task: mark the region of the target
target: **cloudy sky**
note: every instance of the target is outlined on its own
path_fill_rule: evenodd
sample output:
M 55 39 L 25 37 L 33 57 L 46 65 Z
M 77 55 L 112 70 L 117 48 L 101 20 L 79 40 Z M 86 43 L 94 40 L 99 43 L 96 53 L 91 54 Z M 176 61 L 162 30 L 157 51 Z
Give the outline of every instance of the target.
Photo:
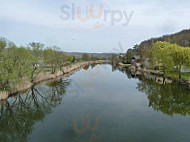
M 0 36 L 8 39 L 14 42 L 18 45 L 27 45 L 30 41 L 41 42 L 49 46 L 57 45 L 64 51 L 93 52 L 124 52 L 135 44 L 147 39 L 177 32 L 181 30 L 190 28 L 190 8 L 189 10 L 190 0 L 184 0 L 128 0 L 77 0 L 77 2 L 73 0 L 31 0 L 33 1 L 25 0 L 0 0 Z M 101 14 L 96 18 L 92 17 L 90 13 L 97 15 L 98 9 L 102 4 L 100 10 Z M 89 16 L 86 20 L 82 21 L 78 16 L 84 17 Z M 93 3 L 94 9 L 90 12 L 90 8 Z M 119 42 L 122 45 L 123 49 L 119 48 Z M 76 11 L 80 9 L 82 14 Z M 127 22 L 128 22 L 128 25 L 122 25 Z

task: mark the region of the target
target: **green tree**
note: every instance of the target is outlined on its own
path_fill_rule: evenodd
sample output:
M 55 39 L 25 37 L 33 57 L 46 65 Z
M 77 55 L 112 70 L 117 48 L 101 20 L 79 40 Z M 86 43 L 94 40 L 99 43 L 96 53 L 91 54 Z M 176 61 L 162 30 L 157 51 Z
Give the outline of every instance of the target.
M 113 65 L 115 65 L 119 63 L 119 57 L 118 59 L 117 54 L 112 54 L 111 59 Z
M 75 57 L 70 54 L 66 53 L 64 53 L 65 58 L 65 62 L 75 62 Z
M 32 62 L 31 75 L 30 77 L 31 81 L 32 83 L 36 74 L 37 75 L 38 75 L 40 71 L 41 72 L 44 68 L 43 56 L 44 56 L 43 50 L 45 46 L 46 45 L 39 43 L 33 42 L 29 44 L 29 49 L 32 50 L 32 54 L 33 56 L 31 58 Z
M 151 53 L 151 48 L 150 48 L 146 45 L 142 44 L 138 49 L 138 54 L 140 57 L 140 59 L 144 61 L 145 60 L 150 57 Z
M 7 40 L 4 38 L 0 38 L 0 56 L 3 56 L 1 55 L 7 45 Z
M 170 72 L 174 70 L 176 71 L 179 77 L 180 80 L 181 78 L 181 74 L 182 66 L 188 66 L 190 62 L 190 48 L 185 48 L 180 46 L 176 44 L 172 44 L 165 42 L 158 42 L 154 44 L 152 50 L 152 61 L 154 57 L 155 59 L 156 57 L 157 64 L 158 64 L 162 65 L 164 74 L 164 76 L 166 72 Z
M 58 70 L 64 71 L 62 70 L 65 65 L 70 63 L 73 62 L 74 62 L 74 57 L 71 55 L 67 53 L 63 53 L 59 51 L 57 51 L 51 48 L 47 49 L 44 52 L 44 61 L 47 67 L 50 67 L 52 71 L 52 73 L 54 73 Z
M 59 55 L 56 53 L 58 52 L 52 49 L 46 49 L 44 52 L 44 61 L 46 65 L 47 68 L 47 66 L 51 68 L 51 73 L 55 73 L 55 72 L 58 67 L 58 63 Z
M 170 45 L 172 46 L 172 50 L 171 55 L 172 53 L 173 60 L 175 67 L 177 74 L 178 72 L 179 79 L 181 79 L 181 74 L 182 66 L 188 66 L 190 62 L 190 48 L 186 48 L 179 46 L 175 44 Z
M 93 61 L 97 60 L 97 57 L 96 57 L 92 54 L 90 58 L 91 61 Z
M 32 55 L 31 50 L 27 49 L 23 47 L 21 47 L 19 48 L 12 44 L 10 44 L 9 47 L 5 49 L 2 53 L 1 72 L 0 70 L 1 85 L 5 87 L 2 88 L 7 88 L 7 86 L 10 86 L 13 82 L 13 84 L 20 80 L 24 77 L 29 77 L 31 72 L 32 62 L 31 57 L 32 59 Z
M 137 44 L 135 44 L 132 49 L 134 53 L 137 53 L 138 51 L 139 45 Z
M 83 62 L 84 61 L 89 61 L 89 55 L 86 53 L 84 53 L 81 58 Z
M 170 44 L 166 42 L 158 42 L 154 44 L 152 50 L 152 60 L 154 60 L 153 58 L 157 59 L 156 60 L 156 65 L 162 66 L 164 74 L 164 78 L 167 72 L 168 73 L 174 69 L 174 64 L 172 54 L 171 56 L 172 49 Z
M 131 63 L 131 60 L 132 58 L 135 54 L 132 49 L 128 49 L 127 53 L 126 54 L 126 61 L 127 63 Z

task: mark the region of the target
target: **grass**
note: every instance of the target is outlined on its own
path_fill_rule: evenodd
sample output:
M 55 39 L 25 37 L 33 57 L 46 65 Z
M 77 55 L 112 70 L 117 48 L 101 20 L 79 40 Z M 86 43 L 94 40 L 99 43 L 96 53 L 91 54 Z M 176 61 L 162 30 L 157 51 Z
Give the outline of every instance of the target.
M 166 75 L 174 79 L 179 79 L 179 75 L 175 72 L 171 72 Z M 188 81 L 190 80 L 190 73 L 182 73 L 181 76 L 182 79 Z
M 130 64 L 124 64 L 124 66 L 128 67 L 132 65 Z
M 51 72 L 51 68 L 44 68 L 43 71 L 46 72 Z
M 187 80 L 189 81 L 190 79 L 190 73 L 182 73 L 182 79 Z
M 159 70 L 151 70 L 149 71 L 155 74 L 163 74 L 163 71 Z
M 168 72 L 170 73 L 166 73 L 166 77 L 173 78 L 171 79 L 178 80 L 179 78 L 179 77 L 178 73 L 174 72 Z M 190 79 L 190 73 L 182 73 L 181 76 L 183 80 L 189 81 Z M 153 73 L 158 74 L 163 74 L 163 71 L 159 70 L 149 70 Z

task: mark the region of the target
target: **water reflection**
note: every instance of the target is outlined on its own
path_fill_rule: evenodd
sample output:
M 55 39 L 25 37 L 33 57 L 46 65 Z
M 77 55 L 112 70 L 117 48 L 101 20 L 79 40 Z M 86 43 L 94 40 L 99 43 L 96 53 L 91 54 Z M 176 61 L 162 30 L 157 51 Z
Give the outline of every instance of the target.
M 87 71 L 89 69 L 90 65 L 88 65 L 86 66 L 82 68 Z
M 137 84 L 137 89 L 141 92 L 142 92 L 146 94 L 149 101 L 149 107 L 152 107 L 154 110 L 159 111 L 170 116 L 172 116 L 176 114 L 179 114 L 183 116 L 190 115 L 190 88 L 186 86 L 182 85 L 180 85 L 177 83 L 168 84 L 162 85 L 164 84 L 159 84 L 152 80 L 148 80 L 143 77 L 138 77 L 139 81 Z M 118 68 L 120 71 L 126 74 L 128 78 L 130 78 L 134 77 L 129 69 L 122 69 L 122 70 Z
M 2 142 L 23 142 L 27 141 L 27 136 L 33 131 L 33 127 L 36 122 L 41 121 L 42 121 L 47 114 L 51 113 L 52 109 L 61 103 L 64 96 L 66 86 L 70 85 L 70 80 L 65 79 L 65 80 L 60 79 L 53 82 L 48 82 L 45 86 L 41 87 L 35 87 L 29 90 L 26 94 L 17 96 L 9 99 L 5 102 L 2 103 L 0 107 L 0 137 Z
M 179 114 L 183 116 L 189 115 L 190 113 L 190 90 L 184 86 L 180 86 L 179 84 L 174 83 L 165 85 L 161 85 L 156 83 L 152 81 L 146 80 L 141 80 L 138 84 L 138 85 L 137 89 L 142 92 L 143 92 L 147 95 L 149 102 L 149 107 L 152 107 L 154 110 L 163 112 L 165 114 L 172 116 L 175 114 Z
M 179 135 L 186 140 L 189 140 L 189 135 L 185 132 L 189 131 L 189 121 L 187 117 L 174 117 L 171 119 L 167 116 L 172 116 L 178 114 L 185 116 L 190 114 L 190 94 L 188 89 L 184 86 L 180 86 L 177 84 L 161 85 L 150 80 L 146 80 L 142 77 L 138 79 L 131 79 L 135 77 L 128 69 L 113 67 L 112 70 L 117 72 L 111 72 L 111 66 L 96 66 L 92 65 L 88 70 L 82 70 L 67 79 L 60 79 L 36 86 L 24 94 L 9 98 L 8 100 L 0 105 L 0 141 L 4 142 L 49 141 L 66 141 L 70 142 L 77 141 L 94 141 L 121 141 L 163 141 L 170 136 L 170 141 L 174 140 L 179 141 Z M 94 82 L 91 86 L 78 86 L 81 84 L 73 80 L 80 78 L 87 82 L 89 78 L 93 78 Z M 110 76 L 106 76 L 105 82 L 101 81 L 104 79 L 103 73 Z M 152 109 L 167 114 L 157 113 Z M 147 105 L 146 95 L 148 100 L 148 105 Z M 70 94 L 65 97 L 63 96 L 66 94 Z M 92 90 L 96 90 L 97 92 L 92 92 Z M 153 109 L 148 108 L 149 105 Z M 178 127 L 182 131 L 178 131 Z M 162 121 L 164 117 L 166 119 Z

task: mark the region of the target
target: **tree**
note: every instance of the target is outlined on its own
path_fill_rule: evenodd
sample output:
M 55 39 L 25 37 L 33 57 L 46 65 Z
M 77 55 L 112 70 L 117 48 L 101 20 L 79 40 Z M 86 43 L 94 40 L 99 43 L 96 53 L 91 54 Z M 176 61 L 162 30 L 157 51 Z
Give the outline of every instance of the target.
M 168 73 L 174 69 L 174 64 L 173 59 L 171 55 L 172 49 L 169 43 L 165 42 L 158 42 L 154 44 L 152 49 L 152 60 L 154 60 L 153 58 L 155 58 L 157 62 L 156 64 L 160 66 L 162 66 L 164 75 L 164 79 L 167 72 Z
M 75 57 L 70 54 L 66 53 L 64 53 L 66 63 L 67 62 L 75 62 Z
M 96 57 L 92 54 L 90 58 L 91 61 L 93 61 L 97 60 L 97 57 Z
M 0 38 L 0 57 L 3 51 L 7 45 L 7 40 L 4 38 Z
M 134 53 L 137 53 L 138 51 L 139 45 L 137 44 L 135 44 L 132 49 Z
M 86 53 L 84 53 L 81 58 L 83 62 L 84 61 L 89 61 L 89 55 Z
M 21 48 L 16 48 L 16 50 L 15 57 L 16 57 L 18 61 L 17 62 L 17 66 L 16 66 L 18 73 L 18 77 L 21 78 L 26 77 L 30 77 L 31 75 L 31 73 L 33 69 L 32 67 L 33 63 L 33 58 L 34 58 L 31 50 L 27 49 L 24 47 L 19 47 Z
M 7 47 L 7 43 L 6 39 L 2 38 L 0 38 L 0 84 L 1 88 L 0 86 L 1 89 L 4 88 L 4 87 L 3 83 L 4 85 L 4 80 L 5 76 L 4 75 L 3 60 L 3 53 L 5 49 L 6 45 Z
M 52 71 L 52 73 L 55 73 L 58 69 L 62 71 L 64 65 L 65 66 L 67 62 L 68 63 L 75 62 L 75 57 L 69 54 L 65 54 L 57 50 L 59 50 L 58 46 L 54 46 L 51 48 L 44 50 L 45 45 L 40 43 L 34 42 L 30 43 L 27 48 L 23 46 L 19 47 L 18 47 L 12 42 L 8 41 L 4 38 L 0 38 L 0 89 L 3 90 L 12 90 L 16 87 L 14 86 L 24 79 L 30 80 L 32 82 L 34 81 L 34 77 L 38 75 L 41 71 L 42 72 L 46 64 L 47 67 L 51 67 Z
M 135 54 L 132 49 L 128 49 L 127 53 L 126 54 L 126 61 L 127 63 L 131 63 L 131 60 L 132 58 Z
M 57 68 L 58 68 L 59 57 L 60 59 L 58 52 L 52 49 L 46 49 L 44 52 L 44 61 L 46 65 L 47 66 L 51 68 L 51 73 L 55 73 Z
M 165 42 L 158 42 L 154 44 L 152 50 L 152 57 L 157 59 L 157 64 L 161 64 L 163 68 L 164 76 L 166 72 L 170 72 L 170 71 L 174 70 L 178 73 L 179 77 L 180 80 L 181 78 L 181 72 L 182 66 L 188 66 L 190 62 L 190 48 L 185 48 L 180 46 L 176 44 L 172 44 Z
M 1 85 L 5 87 L 2 88 L 6 88 L 12 84 L 16 83 L 24 77 L 29 77 L 31 72 L 32 62 L 32 55 L 31 50 L 25 49 L 27 48 L 21 47 L 19 48 L 12 44 L 9 44 L 8 48 L 5 49 L 2 53 L 1 71 L 0 72 Z
M 118 64 L 119 60 L 117 56 L 117 54 L 112 54 L 111 59 L 113 65 L 114 65 Z
M 147 45 L 143 44 L 138 48 L 138 55 L 139 55 L 141 60 L 146 60 L 146 58 L 149 58 L 151 54 L 151 47 L 150 49 Z
M 74 62 L 74 58 L 75 60 L 74 56 L 71 55 L 67 53 L 63 53 L 59 51 L 57 51 L 51 48 L 47 49 L 44 52 L 44 62 L 46 65 L 47 66 L 51 68 L 53 74 L 54 72 L 55 74 L 56 70 L 59 70 L 64 71 L 62 70 L 65 65 L 69 63 Z
M 46 45 L 39 43 L 33 42 L 29 44 L 29 49 L 32 50 L 32 54 L 33 56 L 31 57 L 32 63 L 31 75 L 30 77 L 32 83 L 34 79 L 34 75 L 38 75 L 40 71 L 41 72 L 42 71 L 44 67 L 43 56 L 43 50 L 45 46 Z
M 181 79 L 181 74 L 182 66 L 188 66 L 190 62 L 190 48 L 186 48 L 179 46 L 175 44 L 171 44 L 173 50 L 172 50 L 171 54 L 173 58 L 173 60 L 175 67 L 177 74 L 178 72 L 179 79 Z

